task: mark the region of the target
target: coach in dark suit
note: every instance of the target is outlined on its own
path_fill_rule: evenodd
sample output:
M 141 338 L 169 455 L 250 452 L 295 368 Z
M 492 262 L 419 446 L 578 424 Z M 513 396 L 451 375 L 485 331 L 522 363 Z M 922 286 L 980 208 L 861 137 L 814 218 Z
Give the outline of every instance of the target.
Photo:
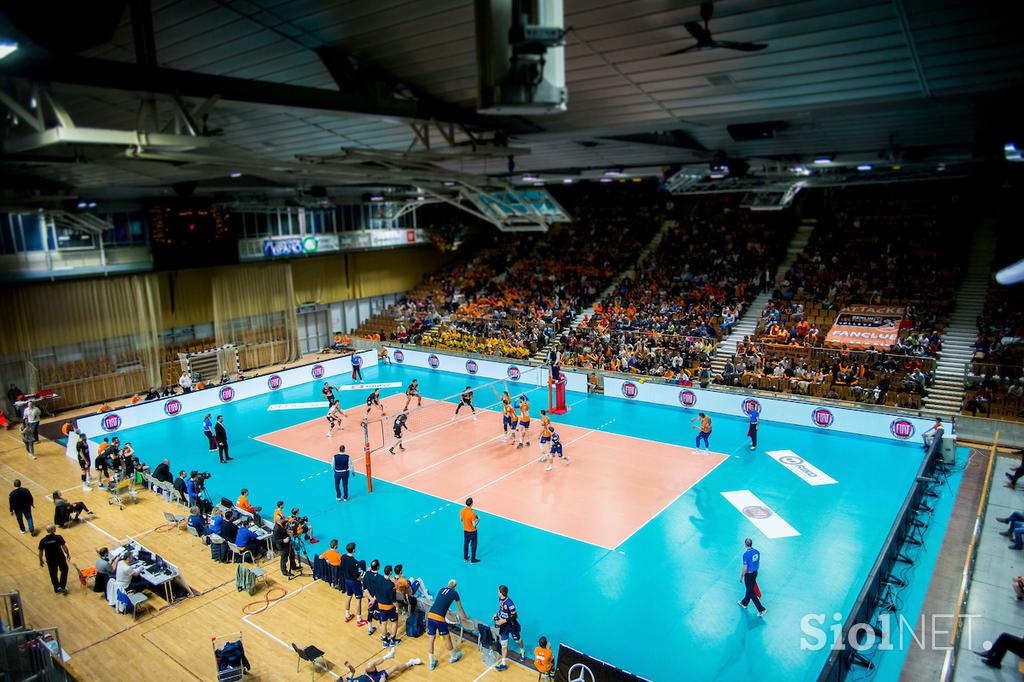
M 223 463 L 232 459 L 228 453 L 228 443 L 226 431 L 223 422 L 223 416 L 218 416 L 216 422 L 214 429 L 220 462 Z

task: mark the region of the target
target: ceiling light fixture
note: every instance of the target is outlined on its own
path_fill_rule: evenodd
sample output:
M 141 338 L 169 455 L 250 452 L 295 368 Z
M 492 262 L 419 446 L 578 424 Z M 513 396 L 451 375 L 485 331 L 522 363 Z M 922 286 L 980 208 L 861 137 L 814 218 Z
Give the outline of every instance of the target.
M 870 164 L 861 164 L 856 167 L 858 171 L 871 171 L 874 167 Z
M 242 172 L 233 172 L 231 173 L 230 173 L 229 177 L 234 178 L 238 178 L 242 176 Z
M 5 58 L 14 52 L 18 49 L 18 43 L 11 41 L 0 41 L 0 60 Z
M 815 164 L 822 165 L 826 165 L 834 163 L 834 156 L 828 155 L 822 155 L 815 158 L 813 162 Z

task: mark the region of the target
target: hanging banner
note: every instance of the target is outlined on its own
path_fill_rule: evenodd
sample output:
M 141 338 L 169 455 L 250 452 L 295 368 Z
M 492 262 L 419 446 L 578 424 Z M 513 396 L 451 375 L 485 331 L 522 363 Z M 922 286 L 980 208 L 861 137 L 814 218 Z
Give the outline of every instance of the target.
M 825 344 L 835 346 L 846 346 L 856 349 L 865 349 L 872 347 L 881 350 L 887 350 L 897 342 L 901 323 L 905 315 L 905 306 L 886 306 L 850 305 L 840 310 L 834 323 L 825 337 Z

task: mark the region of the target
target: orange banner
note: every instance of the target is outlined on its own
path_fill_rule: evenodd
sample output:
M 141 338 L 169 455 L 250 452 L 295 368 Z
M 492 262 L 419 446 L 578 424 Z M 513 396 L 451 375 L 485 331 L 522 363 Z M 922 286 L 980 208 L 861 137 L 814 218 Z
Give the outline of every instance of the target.
M 825 338 L 825 344 L 836 346 L 848 345 L 848 347 L 865 349 L 871 347 L 882 350 L 887 350 L 897 342 L 901 323 L 905 314 L 905 308 L 901 306 L 850 305 L 840 310 L 834 323 Z

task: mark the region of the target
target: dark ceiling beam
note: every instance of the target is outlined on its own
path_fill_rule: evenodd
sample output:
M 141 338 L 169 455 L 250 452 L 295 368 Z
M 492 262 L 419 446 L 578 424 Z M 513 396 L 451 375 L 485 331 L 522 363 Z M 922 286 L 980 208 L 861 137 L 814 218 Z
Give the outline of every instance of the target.
M 29 60 L 13 56 L 0 62 L 0 74 L 40 81 L 131 92 L 156 93 L 202 98 L 217 96 L 221 99 L 258 104 L 385 117 L 414 121 L 438 120 L 457 123 L 475 130 L 503 130 L 508 134 L 536 132 L 536 127 L 523 120 L 503 117 L 482 117 L 473 112 L 454 108 L 438 111 L 424 102 L 408 99 L 376 97 L 351 91 L 346 92 L 208 74 L 86 57 Z

